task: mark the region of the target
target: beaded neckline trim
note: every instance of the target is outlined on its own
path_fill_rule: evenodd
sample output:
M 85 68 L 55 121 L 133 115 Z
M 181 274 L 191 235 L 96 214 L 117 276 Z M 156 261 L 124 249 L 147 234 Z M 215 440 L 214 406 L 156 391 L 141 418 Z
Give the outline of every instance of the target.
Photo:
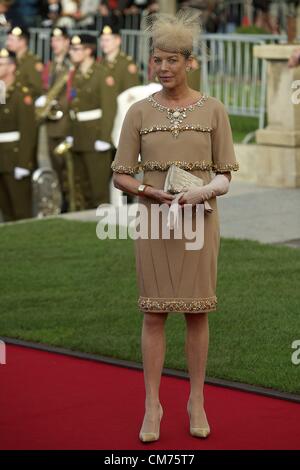
M 152 93 L 148 99 L 152 106 L 157 109 L 161 112 L 166 112 L 167 118 L 170 122 L 171 126 L 170 130 L 171 130 L 173 137 L 177 138 L 179 135 L 181 130 L 188 130 L 188 129 L 179 127 L 187 117 L 187 112 L 193 112 L 197 107 L 201 107 L 207 99 L 209 95 L 202 95 L 200 99 L 195 103 L 186 107 L 169 108 L 169 107 L 162 105 L 155 100 Z M 200 130 L 199 128 L 195 130 Z
M 207 126 L 195 125 L 182 125 L 184 126 L 177 125 L 179 126 L 173 125 L 169 126 L 163 125 L 159 125 L 157 126 L 153 126 L 149 128 L 144 128 L 139 131 L 140 135 L 144 135 L 149 133 L 158 132 L 171 132 L 174 137 L 178 136 L 180 132 L 189 131 L 206 132 L 210 133 L 213 129 Z
M 149 96 L 148 100 L 152 105 L 155 108 L 162 112 L 166 111 L 169 112 L 181 112 L 192 111 L 197 107 L 201 107 L 208 98 L 208 95 L 204 94 L 201 97 L 196 103 L 189 105 L 185 107 L 176 107 L 174 108 L 166 106 L 161 104 L 157 101 L 155 100 L 154 96 L 155 92 Z

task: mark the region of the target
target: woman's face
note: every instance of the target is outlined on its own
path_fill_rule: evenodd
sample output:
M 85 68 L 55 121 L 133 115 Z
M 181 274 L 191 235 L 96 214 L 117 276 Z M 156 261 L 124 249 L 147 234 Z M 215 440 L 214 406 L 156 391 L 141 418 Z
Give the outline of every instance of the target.
M 172 89 L 186 82 L 186 70 L 189 65 L 190 59 L 186 59 L 183 54 L 179 53 L 168 52 L 155 48 L 153 53 L 154 71 L 159 81 L 164 88 Z

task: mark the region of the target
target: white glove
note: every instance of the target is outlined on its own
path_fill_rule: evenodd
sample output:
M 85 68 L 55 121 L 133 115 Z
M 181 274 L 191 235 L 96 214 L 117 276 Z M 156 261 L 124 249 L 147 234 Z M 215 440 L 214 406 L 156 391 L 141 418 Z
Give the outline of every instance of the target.
M 181 210 L 181 206 L 178 203 L 179 198 L 185 193 L 181 192 L 176 195 L 174 199 L 173 199 L 169 208 L 167 220 L 167 227 L 170 229 L 178 229 L 179 221 L 179 211 Z
M 30 175 L 30 171 L 24 168 L 20 167 L 15 167 L 14 170 L 14 178 L 17 180 L 19 180 L 29 175 Z
M 181 211 L 183 207 L 182 205 L 178 203 L 179 199 L 185 194 L 187 194 L 185 192 L 181 192 L 176 195 L 174 199 L 171 203 L 168 213 L 167 222 L 167 227 L 170 229 L 178 229 L 179 225 L 180 218 L 179 213 Z M 208 212 L 209 213 L 213 211 L 213 210 L 207 201 L 205 201 L 204 204 L 204 212 Z M 199 208 L 200 207 L 197 207 L 197 212 Z
M 35 100 L 35 104 L 34 102 L 36 108 L 40 108 L 45 106 L 47 101 L 46 95 L 43 95 L 41 96 Z
M 107 142 L 99 140 L 97 140 L 94 145 L 95 150 L 101 152 L 109 150 L 111 147 L 111 145 Z
M 193 187 L 189 189 L 184 193 L 179 201 L 180 204 L 195 204 L 204 203 L 213 197 L 222 195 L 227 193 L 229 189 L 230 183 L 228 179 L 225 175 L 221 174 L 217 174 L 208 184 L 201 187 Z
M 66 142 L 71 145 L 73 145 L 74 139 L 72 136 L 67 136 L 66 138 Z

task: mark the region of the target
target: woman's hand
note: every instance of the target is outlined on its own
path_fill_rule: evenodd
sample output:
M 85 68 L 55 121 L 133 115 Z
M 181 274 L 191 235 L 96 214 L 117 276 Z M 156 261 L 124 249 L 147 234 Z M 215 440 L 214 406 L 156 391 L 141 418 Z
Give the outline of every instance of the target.
M 227 193 L 229 189 L 230 183 L 231 175 L 223 174 L 218 173 L 209 183 L 201 187 L 194 186 L 189 189 L 179 198 L 178 202 L 180 205 L 189 204 L 196 205 L 194 204 L 203 203 L 214 197 L 222 195 Z
M 170 206 L 172 202 L 172 201 L 175 197 L 175 195 L 170 194 L 162 190 L 147 186 L 144 192 L 144 195 L 149 198 L 152 199 L 161 204 L 165 203 L 169 205 Z
M 207 190 L 203 188 L 197 187 L 193 188 L 191 188 L 185 191 L 183 195 L 179 198 L 178 203 L 181 207 L 185 204 L 190 204 L 194 205 L 202 203 L 206 200 L 210 199 L 211 196 L 212 198 L 212 192 L 210 189 L 210 194 L 207 194 Z

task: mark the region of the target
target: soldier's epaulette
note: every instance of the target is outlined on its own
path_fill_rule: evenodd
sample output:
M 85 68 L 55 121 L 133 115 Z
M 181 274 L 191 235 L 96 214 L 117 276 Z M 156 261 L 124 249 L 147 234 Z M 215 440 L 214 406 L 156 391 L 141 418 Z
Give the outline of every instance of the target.
M 127 54 L 126 59 L 131 62 L 133 61 L 133 57 L 129 55 L 128 56 Z
M 126 57 L 126 55 L 122 50 L 120 53 L 120 56 L 125 57 Z

